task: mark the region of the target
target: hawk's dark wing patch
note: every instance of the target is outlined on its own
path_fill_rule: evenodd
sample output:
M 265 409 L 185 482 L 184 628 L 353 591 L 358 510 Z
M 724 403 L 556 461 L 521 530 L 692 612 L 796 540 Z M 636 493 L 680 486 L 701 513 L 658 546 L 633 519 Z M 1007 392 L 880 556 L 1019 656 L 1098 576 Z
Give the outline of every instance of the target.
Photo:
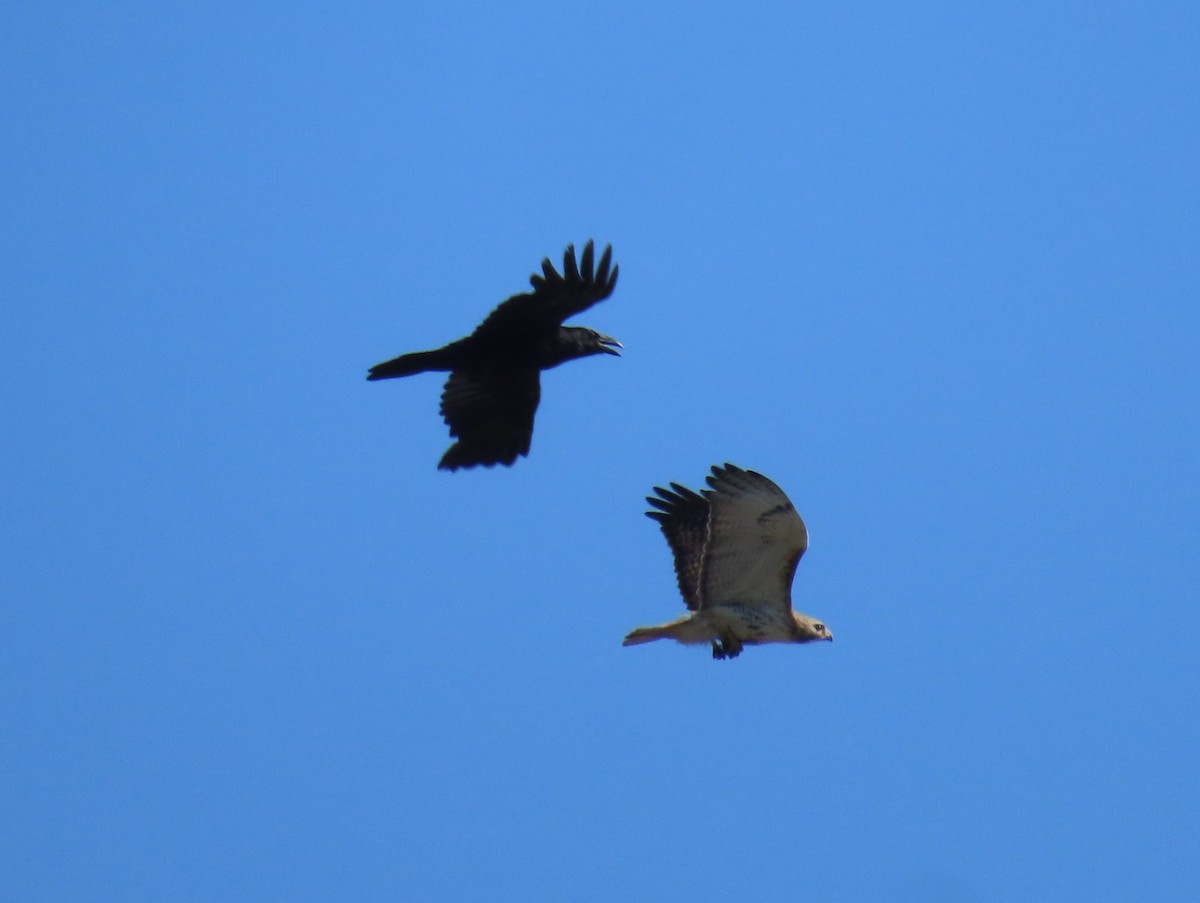
M 672 550 L 679 589 L 689 609 L 696 610 L 701 607 L 701 570 L 708 533 L 709 503 L 703 496 L 676 483 L 671 483 L 671 488 L 653 487 L 658 496 L 646 496 L 646 501 L 657 510 L 647 511 L 645 515 L 657 521 Z

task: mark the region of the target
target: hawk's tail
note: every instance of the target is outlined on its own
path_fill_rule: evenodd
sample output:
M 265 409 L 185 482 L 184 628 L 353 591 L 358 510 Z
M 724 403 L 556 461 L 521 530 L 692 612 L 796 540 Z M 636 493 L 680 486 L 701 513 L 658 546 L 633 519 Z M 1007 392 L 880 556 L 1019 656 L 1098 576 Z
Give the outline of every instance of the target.
M 636 645 L 662 639 L 676 638 L 671 629 L 674 625 L 662 625 L 663 626 L 637 628 L 631 631 L 624 639 L 622 645 L 627 646 Z
M 655 626 L 638 628 L 630 632 L 623 641 L 623 646 L 636 645 L 662 639 L 671 639 L 687 645 L 707 643 L 718 637 L 718 632 L 702 613 L 690 613 L 674 621 Z

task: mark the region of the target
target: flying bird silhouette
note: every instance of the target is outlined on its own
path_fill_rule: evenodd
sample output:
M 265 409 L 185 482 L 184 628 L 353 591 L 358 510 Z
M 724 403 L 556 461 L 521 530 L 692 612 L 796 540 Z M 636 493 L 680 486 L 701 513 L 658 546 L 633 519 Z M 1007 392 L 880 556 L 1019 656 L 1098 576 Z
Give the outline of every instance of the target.
M 691 613 L 677 620 L 657 626 L 634 629 L 623 639 L 624 646 L 671 638 L 687 645 L 711 642 L 714 659 L 735 658 L 745 646 L 776 642 L 799 643 L 834 639 L 825 624 L 792 610 L 791 585 L 797 565 L 809 542 L 806 527 L 783 490 L 763 475 L 728 465 L 712 467 L 707 489 L 697 493 L 673 482 L 670 489 L 654 487 L 657 497 L 647 497 L 647 502 L 656 509 L 645 514 L 658 522 L 672 551 L 679 589 Z
M 611 265 L 612 249 L 609 244 L 594 269 L 594 243 L 589 239 L 577 264 L 573 244 L 566 247 L 561 275 L 546 257 L 542 263 L 542 273 L 530 276 L 531 291 L 515 295 L 498 305 L 471 335 L 438 349 L 402 355 L 369 368 L 368 381 L 402 377 L 428 371 L 451 371 L 441 397 L 440 412 L 456 442 L 447 450 L 437 467 L 451 471 L 472 466 L 512 465 L 518 456 L 528 455 L 540 392 L 540 373 L 570 360 L 596 354 L 620 355 L 620 342 L 586 327 L 562 326 L 565 320 L 611 295 L 620 269 Z

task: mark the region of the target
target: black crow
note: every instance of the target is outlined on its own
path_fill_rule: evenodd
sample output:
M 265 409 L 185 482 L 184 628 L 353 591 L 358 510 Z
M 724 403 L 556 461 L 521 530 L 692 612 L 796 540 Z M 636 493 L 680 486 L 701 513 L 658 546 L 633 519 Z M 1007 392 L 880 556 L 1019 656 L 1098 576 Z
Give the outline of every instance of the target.
M 451 371 L 441 398 L 440 411 L 456 442 L 443 455 L 438 468 L 453 471 L 461 467 L 511 465 L 519 455 L 528 455 L 540 392 L 540 372 L 573 359 L 601 353 L 619 355 L 620 343 L 591 329 L 561 325 L 565 320 L 609 296 L 616 285 L 619 267 L 611 266 L 612 245 L 605 249 L 594 271 L 594 243 L 589 240 L 577 265 L 573 244 L 566 248 L 561 276 L 546 257 L 542 263 L 542 273 L 530 276 L 532 291 L 515 295 L 500 304 L 470 335 L 436 350 L 406 354 L 369 368 L 368 380 L 389 379 L 429 371 Z

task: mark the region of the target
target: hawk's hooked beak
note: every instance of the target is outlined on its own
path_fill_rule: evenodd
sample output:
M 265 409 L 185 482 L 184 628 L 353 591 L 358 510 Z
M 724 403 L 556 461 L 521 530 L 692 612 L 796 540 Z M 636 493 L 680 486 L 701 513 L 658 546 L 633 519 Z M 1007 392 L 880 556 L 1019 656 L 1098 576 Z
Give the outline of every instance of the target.
M 619 349 L 623 348 L 620 342 L 613 338 L 601 334 L 598 338 L 600 349 L 605 353 L 611 354 L 616 356 L 620 356 Z

